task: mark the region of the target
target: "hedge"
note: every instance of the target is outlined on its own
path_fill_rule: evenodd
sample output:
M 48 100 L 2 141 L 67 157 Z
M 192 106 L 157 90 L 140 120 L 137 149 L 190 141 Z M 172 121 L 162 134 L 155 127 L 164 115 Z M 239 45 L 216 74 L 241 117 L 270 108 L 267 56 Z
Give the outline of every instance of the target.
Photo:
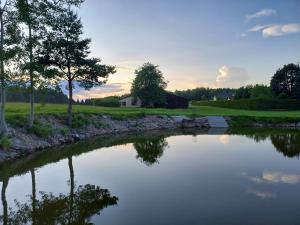
M 300 100 L 292 99 L 239 99 L 241 100 L 223 101 L 201 101 L 193 102 L 193 105 L 204 106 L 212 106 L 226 108 L 240 109 L 253 110 L 300 110 Z

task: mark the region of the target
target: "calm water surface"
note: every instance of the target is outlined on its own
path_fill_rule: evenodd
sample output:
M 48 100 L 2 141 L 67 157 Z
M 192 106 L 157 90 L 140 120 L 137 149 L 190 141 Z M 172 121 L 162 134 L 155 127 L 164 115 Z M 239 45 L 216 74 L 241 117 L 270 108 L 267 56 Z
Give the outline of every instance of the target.
M 186 133 L 152 133 L 142 136 L 124 136 L 96 139 L 59 149 L 38 154 L 11 164 L 0 167 L 1 198 L 0 215 L 0 224 L 30 224 L 45 225 L 68 224 L 142 225 L 213 224 L 263 224 L 267 225 L 276 224 L 300 224 L 300 134 L 295 131 L 261 130 L 251 131 L 247 130 L 238 135 L 220 134 L 210 131 Z

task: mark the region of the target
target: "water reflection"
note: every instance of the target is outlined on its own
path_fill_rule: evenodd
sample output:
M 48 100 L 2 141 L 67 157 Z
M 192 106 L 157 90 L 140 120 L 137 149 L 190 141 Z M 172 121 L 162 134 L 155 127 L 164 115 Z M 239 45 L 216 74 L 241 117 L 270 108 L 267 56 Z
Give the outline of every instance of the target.
M 299 159 L 300 153 L 300 131 L 296 130 L 273 130 L 257 129 L 253 130 L 249 129 L 251 130 L 241 130 L 233 131 L 232 133 L 238 134 L 240 135 L 244 135 L 256 141 L 257 142 L 266 141 L 264 140 L 270 139 L 273 145 L 277 151 L 281 153 L 285 156 L 291 158 L 298 157 Z
M 37 199 L 36 190 L 35 168 L 30 169 L 32 184 L 32 192 L 28 202 L 22 203 L 15 200 L 15 207 L 8 210 L 8 206 L 6 198 L 6 191 L 8 187 L 8 182 L 9 178 L 4 178 L 3 180 L 1 196 L 2 198 L 3 214 L 0 218 L 4 225 L 12 224 L 15 225 L 29 224 L 38 225 L 51 225 L 62 224 L 71 225 L 75 224 L 82 225 L 92 225 L 90 218 L 94 215 L 99 215 L 102 210 L 110 206 L 117 204 L 118 200 L 117 196 L 111 196 L 111 195 L 108 189 L 103 189 L 98 186 L 89 184 L 77 186 L 78 188 L 75 187 L 75 176 L 73 166 L 72 156 L 68 156 L 68 163 L 70 175 L 69 185 L 70 187 L 70 191 L 68 195 L 62 193 L 56 196 L 51 193 L 40 192 L 39 200 Z
M 142 139 L 135 142 L 133 144 L 134 147 L 137 152 L 137 158 L 142 160 L 141 161 L 144 163 L 149 166 L 153 165 L 153 164 L 158 162 L 158 158 L 162 157 L 164 151 L 168 144 L 165 138 L 161 137 L 155 137 L 157 138 L 147 139 Z

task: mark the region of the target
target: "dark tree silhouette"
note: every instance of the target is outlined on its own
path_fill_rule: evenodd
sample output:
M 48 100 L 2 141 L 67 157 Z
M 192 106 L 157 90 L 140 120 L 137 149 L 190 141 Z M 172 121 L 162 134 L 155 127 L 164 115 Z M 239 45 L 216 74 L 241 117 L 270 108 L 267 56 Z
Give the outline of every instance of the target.
M 6 191 L 8 186 L 9 178 L 4 178 L 2 184 L 1 196 L 3 211 L 3 215 L 4 216 L 0 217 L 0 222 L 1 220 L 3 221 L 3 225 L 8 225 L 8 205 L 6 197 Z
M 135 149 L 137 152 L 137 158 L 139 158 L 143 161 L 142 162 L 149 166 L 153 165 L 153 164 L 158 162 L 158 158 L 160 158 L 162 156 L 165 149 L 168 145 L 167 141 L 163 138 L 155 138 L 153 139 L 144 139 L 134 143 L 133 145 Z
M 273 144 L 275 148 L 285 156 L 290 157 L 288 158 L 299 157 L 300 155 L 300 134 L 290 134 L 286 133 L 288 134 L 272 134 L 271 137 L 272 144 Z
M 295 98 L 300 99 L 300 68 L 299 64 L 287 64 L 289 65 L 284 65 L 282 69 L 277 70 L 271 80 L 271 86 L 272 90 L 277 96 L 280 95 L 285 95 L 291 98 Z

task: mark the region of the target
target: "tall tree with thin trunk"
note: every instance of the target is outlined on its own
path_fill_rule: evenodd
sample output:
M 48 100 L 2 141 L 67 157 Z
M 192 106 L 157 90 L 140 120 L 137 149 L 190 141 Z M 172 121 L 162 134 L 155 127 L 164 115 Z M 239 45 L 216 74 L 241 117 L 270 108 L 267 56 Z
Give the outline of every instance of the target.
M 57 10 L 57 14 L 53 15 L 49 25 L 50 25 L 51 29 L 47 36 L 47 40 L 44 41 L 43 50 L 41 53 L 41 62 L 48 67 L 49 70 L 56 71 L 56 73 L 50 73 L 54 79 L 60 82 L 66 81 L 69 94 L 68 113 L 68 125 L 72 127 L 73 90 L 75 86 L 75 83 L 84 88 L 89 89 L 95 86 L 101 85 L 107 81 L 109 75 L 115 72 L 115 67 L 100 64 L 101 60 L 97 58 L 89 58 L 90 50 L 90 44 L 91 40 L 82 38 L 83 31 L 83 27 L 80 19 L 73 9 L 71 4 L 67 4 L 62 10 Z
M 20 43 L 21 39 L 20 31 L 18 22 L 13 1 L 9 0 L 4 1 L 0 0 L 0 61 L 0 75 L 1 97 L 0 124 L 0 133 L 2 136 L 6 136 L 8 131 L 7 126 L 5 119 L 6 90 L 6 87 L 9 81 L 9 76 L 13 67 L 14 62 L 13 61 L 17 55 L 20 49 L 18 44 Z

